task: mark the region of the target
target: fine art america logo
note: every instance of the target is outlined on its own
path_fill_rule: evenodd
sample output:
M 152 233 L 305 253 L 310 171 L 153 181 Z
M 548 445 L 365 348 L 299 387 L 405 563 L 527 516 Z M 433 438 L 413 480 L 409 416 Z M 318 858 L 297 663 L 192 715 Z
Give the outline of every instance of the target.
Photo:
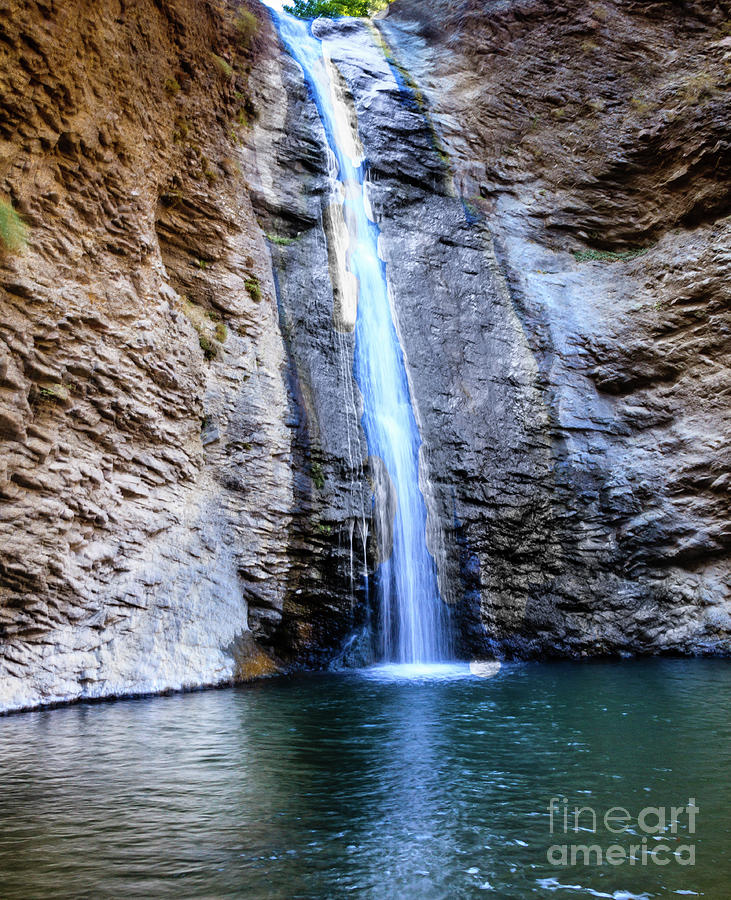
M 615 806 L 600 812 L 589 806 L 570 806 L 565 797 L 552 797 L 548 806 L 550 833 L 557 842 L 547 849 L 547 861 L 553 866 L 600 865 L 668 865 L 672 862 L 685 866 L 695 865 L 695 845 L 687 840 L 687 836 L 695 834 L 699 808 L 692 797 L 685 806 L 647 806 L 633 816 L 625 807 Z M 589 832 L 596 837 L 600 825 L 607 834 L 601 844 L 584 838 L 582 843 L 578 843 L 580 834 Z

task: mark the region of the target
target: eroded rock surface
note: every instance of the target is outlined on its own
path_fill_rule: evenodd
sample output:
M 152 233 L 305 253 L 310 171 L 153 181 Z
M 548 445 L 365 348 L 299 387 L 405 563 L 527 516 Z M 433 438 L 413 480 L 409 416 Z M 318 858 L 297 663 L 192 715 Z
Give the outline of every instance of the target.
M 236 8 L 193 2 L 141 3 L 131 8 L 110 3 L 2 3 L 2 116 L 0 154 L 2 189 L 29 225 L 28 247 L 2 256 L 0 306 L 1 554 L 0 563 L 0 707 L 209 684 L 236 677 L 259 656 L 248 637 L 248 617 L 281 610 L 289 569 L 288 541 L 294 504 L 286 363 L 266 243 L 256 223 L 242 174 L 244 122 L 254 114 L 246 77 L 267 36 L 242 33 Z M 269 671 L 272 664 L 260 659 L 256 671 Z
M 417 106 L 429 116 L 471 225 L 450 225 L 451 244 L 438 217 L 428 215 L 420 197 L 409 212 L 393 214 L 394 200 L 414 196 L 413 182 L 427 183 L 433 168 L 403 118 L 409 168 L 389 163 L 395 141 L 379 141 L 376 120 L 369 130 L 376 167 L 409 183 L 383 200 L 382 216 L 410 222 L 396 227 L 390 270 L 403 311 L 401 322 L 426 433 L 445 506 L 453 497 L 454 537 L 465 563 L 463 587 L 472 590 L 488 640 L 504 653 L 705 652 L 729 651 L 729 507 L 731 315 L 729 311 L 729 18 L 728 4 L 498 2 L 494 3 L 397 1 L 379 26 L 398 64 L 417 85 Z M 467 308 L 452 246 L 479 243 L 497 262 L 494 278 L 480 276 Z M 415 227 L 422 238 L 418 270 L 410 267 L 419 243 L 405 236 Z M 438 234 L 450 250 L 440 255 L 433 245 Z M 363 119 L 379 114 L 362 100 Z M 490 336 L 487 351 L 477 348 L 486 330 Z M 427 276 L 440 288 L 420 290 Z

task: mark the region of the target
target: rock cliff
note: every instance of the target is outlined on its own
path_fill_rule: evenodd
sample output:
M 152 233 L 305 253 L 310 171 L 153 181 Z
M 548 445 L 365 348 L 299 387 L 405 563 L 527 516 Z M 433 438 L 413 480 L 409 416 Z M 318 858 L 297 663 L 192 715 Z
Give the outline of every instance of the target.
M 478 626 L 472 633 L 508 653 L 718 652 L 729 649 L 729 482 L 731 323 L 727 278 L 729 259 L 729 6 L 724 3 L 663 3 L 435 2 L 397 1 L 380 27 L 394 60 L 411 81 L 416 105 L 429 118 L 469 221 L 450 236 L 416 204 L 407 224 L 399 225 L 391 271 L 404 305 L 402 326 L 425 421 L 427 441 L 434 448 L 445 516 L 451 503 L 455 557 L 462 553 L 463 585 L 472 591 Z M 472 269 L 454 264 L 454 246 L 479 244 L 494 261 L 492 278 L 478 273 L 478 287 L 463 295 Z M 419 291 L 410 268 L 419 243 L 419 283 L 430 273 L 436 287 Z M 410 181 L 426 182 L 432 163 L 414 180 L 413 167 L 424 157 L 412 140 Z M 371 127 L 374 158 L 392 152 Z M 384 216 L 392 215 L 394 190 L 383 202 Z
M 0 4 L 3 108 L 0 167 L 3 195 L 28 224 L 27 247 L 2 254 L 0 273 L 0 494 L 2 498 L 0 578 L 0 706 L 7 709 L 54 701 L 195 686 L 271 671 L 275 665 L 253 642 L 247 621 L 279 615 L 291 569 L 294 502 L 290 392 L 268 252 L 251 205 L 243 170 L 245 141 L 257 111 L 250 96 L 249 71 L 274 37 L 245 6 L 187 2 L 13 2 Z
M 219 683 L 300 665 L 366 660 L 367 589 L 370 479 L 352 370 L 353 335 L 338 313 L 342 299 L 331 183 L 319 119 L 297 65 L 283 52 L 266 11 L 257 5 L 186 0 L 74 2 L 0 0 L 3 111 L 0 121 L 0 200 L 27 224 L 27 244 L 0 253 L 0 708 Z M 441 584 L 459 625 L 463 653 L 523 655 L 729 651 L 729 303 L 728 135 L 729 15 L 725 4 L 494 2 L 397 0 L 381 21 L 317 23 L 354 111 L 371 171 L 371 193 L 424 443 L 424 488 L 441 528 Z

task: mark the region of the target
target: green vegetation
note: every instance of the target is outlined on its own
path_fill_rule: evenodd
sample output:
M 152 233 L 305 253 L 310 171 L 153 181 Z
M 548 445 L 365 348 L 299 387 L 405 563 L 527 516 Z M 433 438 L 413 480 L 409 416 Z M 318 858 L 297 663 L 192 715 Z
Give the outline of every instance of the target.
M 317 489 L 321 491 L 325 484 L 325 479 L 322 466 L 319 462 L 313 462 L 311 466 L 311 477 Z
M 300 18 L 308 19 L 320 17 L 335 18 L 344 16 L 367 17 L 387 6 L 390 0 L 295 0 L 292 4 L 285 7 L 286 11 Z
M 236 18 L 235 25 L 237 32 L 239 45 L 244 50 L 249 48 L 254 37 L 258 30 L 259 24 L 255 15 L 250 10 L 241 10 Z
M 245 281 L 245 287 L 250 296 L 253 301 L 258 303 L 261 299 L 261 288 L 259 280 L 255 275 L 253 275 Z
M 228 330 L 226 324 L 220 321 L 220 316 L 215 310 L 207 310 L 183 296 L 182 309 L 198 335 L 199 344 L 207 360 L 213 360 L 218 356 L 221 349 L 220 345 L 224 343 L 228 335 Z
M 55 384 L 39 388 L 39 395 L 46 400 L 53 402 L 64 403 L 69 399 L 69 390 L 64 384 Z
M 291 245 L 295 242 L 295 238 L 277 235 L 272 233 L 266 233 L 266 238 L 272 243 L 276 245 L 285 246 Z
M 234 72 L 233 67 L 223 58 L 214 53 L 213 52 L 212 56 L 219 70 L 223 76 L 229 80 L 233 78 Z
M 179 82 L 175 78 L 171 76 L 166 79 L 164 83 L 164 89 L 168 95 L 173 96 L 178 93 L 181 89 Z
M 10 202 L 0 200 L 0 249 L 11 252 L 20 250 L 27 243 L 27 227 Z
M 209 336 L 204 333 L 199 333 L 199 344 L 204 353 L 204 357 L 209 361 L 217 357 L 217 348 Z
M 647 253 L 652 248 L 647 247 L 643 248 L 634 248 L 624 251 L 612 251 L 591 249 L 578 251 L 573 251 L 573 255 L 577 262 L 594 261 L 625 261 L 634 259 Z

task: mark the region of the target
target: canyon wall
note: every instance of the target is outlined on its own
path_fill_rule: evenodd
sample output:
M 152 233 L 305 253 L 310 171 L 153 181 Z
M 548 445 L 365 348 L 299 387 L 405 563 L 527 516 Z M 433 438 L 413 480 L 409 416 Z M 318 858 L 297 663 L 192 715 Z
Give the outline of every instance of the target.
M 254 3 L 0 1 L 3 111 L 0 123 L 0 195 L 27 223 L 27 244 L 0 252 L 0 709 L 227 682 L 296 666 L 367 662 L 370 477 L 352 365 L 353 333 L 341 320 L 332 183 L 319 119 L 298 66 L 284 53 L 266 11 Z M 729 16 L 724 4 L 495 2 L 397 2 L 375 24 L 317 22 L 356 116 L 371 172 L 371 197 L 423 439 L 423 487 L 445 540 L 436 553 L 464 654 L 728 653 L 729 615 L 729 302 L 728 136 Z
M 468 221 L 444 234 L 443 221 L 425 220 L 421 199 L 403 214 L 384 195 L 382 215 L 395 219 L 390 271 L 402 309 L 401 321 L 428 444 L 434 448 L 445 521 L 453 521 L 454 558 L 462 554 L 464 589 L 471 590 L 485 644 L 509 653 L 728 652 L 729 627 L 729 508 L 731 316 L 729 310 L 729 93 L 731 29 L 728 3 L 552 3 L 535 0 L 490 3 L 397 1 L 379 26 L 395 65 L 402 71 L 420 112 L 428 118 Z M 410 128 L 379 112 L 363 100 L 361 111 L 375 167 L 393 176 L 390 154 Z M 453 246 L 479 244 L 492 262 L 493 275 L 454 265 Z M 421 140 L 411 142 L 409 183 L 427 184 L 431 165 L 422 161 Z
M 322 607 L 288 629 L 287 646 L 330 647 L 343 621 L 327 613 L 327 590 L 338 590 L 338 548 L 318 513 L 322 502 L 312 476 L 307 429 L 318 427 L 312 417 L 304 422 L 280 322 L 269 247 L 251 204 L 246 168 L 259 134 L 255 99 L 273 78 L 272 104 L 263 111 L 286 118 L 299 101 L 281 80 L 294 65 L 282 55 L 266 11 L 257 6 L 190 2 L 41 2 L 0 4 L 3 112 L 0 128 L 0 189 L 27 225 L 27 245 L 2 249 L 0 266 L 0 709 L 11 709 L 65 700 L 191 687 L 266 674 L 280 665 L 255 642 L 277 630 L 284 604 L 316 595 Z

